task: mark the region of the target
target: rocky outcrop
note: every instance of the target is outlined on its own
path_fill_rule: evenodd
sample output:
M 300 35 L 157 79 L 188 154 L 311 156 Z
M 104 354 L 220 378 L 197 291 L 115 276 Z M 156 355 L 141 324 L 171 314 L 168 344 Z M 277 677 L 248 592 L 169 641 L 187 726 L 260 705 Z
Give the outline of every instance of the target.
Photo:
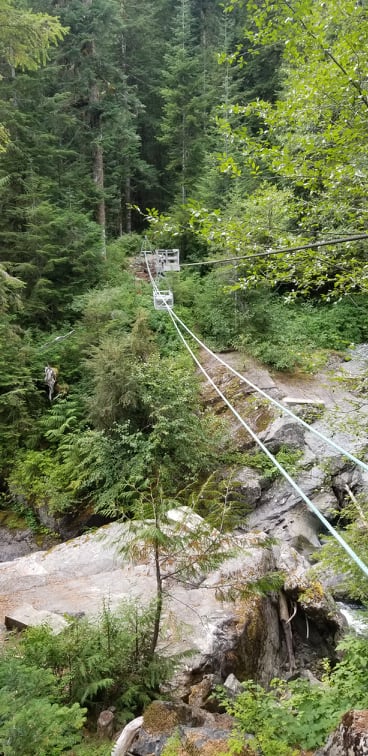
M 175 703 L 163 701 L 155 701 L 145 710 L 142 726 L 136 738 L 130 747 L 130 753 L 134 756 L 160 756 L 166 744 L 170 741 L 178 756 L 189 756 L 195 753 L 198 756 L 214 756 L 226 750 L 233 725 L 233 719 L 226 714 L 211 713 L 180 703 Z
M 346 362 L 336 355 L 332 355 L 329 364 L 321 374 L 313 376 L 272 374 L 256 361 L 234 352 L 222 355 L 223 359 L 253 384 L 253 389 L 230 373 L 211 356 L 203 352 L 202 359 L 211 375 L 245 420 L 274 455 L 284 446 L 302 451 L 303 455 L 292 476 L 321 512 L 331 521 L 336 520 L 336 512 L 344 507 L 350 490 L 353 495 L 368 490 L 368 473 L 358 470 L 352 462 L 289 415 L 283 413 L 254 391 L 254 384 L 286 406 L 292 405 L 293 413 L 312 425 L 314 429 L 355 455 L 364 459 L 368 405 L 367 397 L 361 393 L 358 399 L 354 392 L 358 375 L 364 375 L 367 367 L 368 346 L 361 345 L 350 350 Z M 247 527 L 264 531 L 281 540 L 287 542 L 309 557 L 319 545 L 319 536 L 324 527 L 289 483 L 280 479 L 268 486 L 256 472 L 245 466 L 236 471 L 234 478 L 238 483 L 234 497 L 244 505 L 244 518 L 250 510 Z M 254 448 L 254 443 L 249 443 L 249 437 L 215 393 L 205 384 L 203 390 L 204 400 L 228 422 L 233 445 L 237 449 Z M 245 435 L 245 442 L 239 433 Z
M 309 554 L 320 546 L 318 535 L 320 528 L 320 524 L 317 518 L 307 507 L 301 496 L 294 490 L 284 478 L 276 480 L 268 489 L 263 491 L 261 499 L 256 507 L 249 515 L 247 519 L 247 527 L 252 530 L 259 529 L 271 534 L 281 542 L 285 541 L 303 553 Z M 296 477 L 298 484 L 306 495 L 313 500 L 313 496 L 318 496 L 323 488 L 326 474 L 317 466 L 312 469 L 300 472 Z
M 40 546 L 36 541 L 35 534 L 28 528 L 24 529 L 10 528 L 5 526 L 0 523 L 0 562 L 2 562 L 30 554 L 30 552 L 39 550 Z
M 334 732 L 330 736 L 325 746 L 316 752 L 314 756 L 367 756 L 368 752 L 368 710 L 351 710 L 344 715 L 340 724 Z
M 263 477 L 254 469 L 247 467 L 243 467 L 233 472 L 229 486 L 230 486 L 230 495 L 231 499 L 235 500 L 244 506 L 245 512 L 247 512 L 255 508 L 260 502 L 264 486 Z
M 293 449 L 303 449 L 305 443 L 304 439 L 305 433 L 304 427 L 296 420 L 288 416 L 277 418 L 267 429 L 262 435 L 262 439 L 269 450 L 275 455 L 280 450 L 283 445 Z
M 269 585 L 269 575 L 283 574 L 283 587 L 290 616 L 297 605 L 297 613 L 290 623 L 295 646 L 296 668 L 313 666 L 313 659 L 334 654 L 334 636 L 338 630 L 338 618 L 331 619 L 331 606 L 322 602 L 318 591 L 314 593 L 305 574 L 309 563 L 287 544 L 281 548 L 267 540 L 264 533 L 239 533 L 231 540 L 231 548 L 236 550 L 236 555 L 226 559 L 218 569 L 202 576 L 200 582 L 185 584 L 179 580 L 171 580 L 165 600 L 162 645 L 171 655 L 191 650 L 191 655 L 176 682 L 185 697 L 189 689 L 208 675 L 222 683 L 232 672 L 240 681 L 250 677 L 266 685 L 274 676 L 282 676 L 291 669 L 286 640 L 279 617 L 278 587 L 263 594 L 253 592 L 256 585 Z M 33 624 L 46 611 L 59 618 L 82 613 L 93 617 L 102 607 L 107 600 L 112 609 L 125 599 L 136 599 L 147 605 L 155 595 L 155 581 L 154 564 L 142 556 L 142 560 L 134 565 L 122 561 L 117 552 L 117 545 L 126 532 L 123 525 L 114 523 L 91 534 L 80 537 L 44 552 L 38 552 L 14 561 L 0 564 L 0 609 L 3 617 L 15 616 L 22 624 L 22 607 L 27 607 L 24 624 Z M 309 603 L 302 597 L 309 596 Z

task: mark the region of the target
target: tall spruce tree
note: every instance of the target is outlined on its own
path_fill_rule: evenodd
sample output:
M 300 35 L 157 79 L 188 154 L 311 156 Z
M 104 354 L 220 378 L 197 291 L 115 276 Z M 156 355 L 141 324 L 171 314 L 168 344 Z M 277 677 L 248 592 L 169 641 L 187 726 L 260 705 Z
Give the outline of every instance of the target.
M 70 184 L 71 165 L 75 150 L 61 144 L 54 124 L 58 122 L 58 130 L 65 128 L 64 100 L 54 95 L 47 96 L 48 71 L 4 76 L 0 84 L 0 93 L 4 101 L 4 119 L 9 135 L 8 149 L 0 158 L 0 209 L 0 242 L 2 249 L 2 258 L 10 273 L 21 278 L 26 284 L 23 293 L 25 304 L 22 314 L 22 321 L 47 328 L 55 320 L 67 317 L 66 307 L 75 293 L 97 281 L 98 271 L 97 227 L 85 214 L 77 176 Z
M 203 157 L 205 125 L 205 100 L 199 55 L 198 32 L 192 0 L 181 0 L 176 6 L 171 35 L 166 47 L 162 94 L 164 101 L 164 115 L 161 125 L 161 140 L 167 151 L 168 160 L 166 168 L 173 194 L 173 200 L 176 194 L 180 200 L 184 204 L 198 177 Z

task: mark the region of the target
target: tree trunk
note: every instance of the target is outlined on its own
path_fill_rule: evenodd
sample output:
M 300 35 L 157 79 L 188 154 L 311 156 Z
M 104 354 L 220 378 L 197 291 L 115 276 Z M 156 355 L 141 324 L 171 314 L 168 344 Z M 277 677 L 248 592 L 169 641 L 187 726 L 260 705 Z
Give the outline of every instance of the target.
M 154 655 L 157 645 L 159 635 L 163 602 L 163 591 L 161 571 L 159 556 L 159 546 L 156 541 L 154 557 L 155 561 L 156 585 L 156 606 L 155 611 L 153 632 L 150 652 L 152 657 Z
M 100 226 L 101 230 L 101 251 L 104 258 L 106 257 L 106 212 L 104 194 L 104 162 L 102 140 L 102 134 L 99 110 L 100 94 L 97 82 L 94 82 L 90 91 L 90 105 L 92 106 L 91 121 L 91 126 L 98 130 L 98 136 L 94 144 L 93 165 L 93 179 L 99 192 L 99 200 L 97 208 L 96 217 L 97 222 Z
M 125 756 L 131 745 L 139 730 L 143 724 L 143 716 L 139 716 L 127 724 L 120 735 L 113 748 L 110 756 Z
M 287 601 L 284 594 L 281 590 L 279 593 L 279 615 L 284 633 L 288 655 L 290 672 L 294 672 L 296 667 L 296 663 L 295 658 L 293 647 L 293 640 Z
M 132 228 L 132 224 L 131 201 L 131 179 L 129 174 L 127 174 L 125 185 L 125 198 L 126 220 L 126 232 L 131 234 Z

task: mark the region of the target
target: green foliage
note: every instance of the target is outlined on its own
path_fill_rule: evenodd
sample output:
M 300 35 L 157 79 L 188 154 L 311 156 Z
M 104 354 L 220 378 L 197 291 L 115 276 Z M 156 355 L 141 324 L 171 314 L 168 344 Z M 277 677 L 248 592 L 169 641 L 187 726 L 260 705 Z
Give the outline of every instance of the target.
M 101 743 L 100 738 L 97 738 L 90 735 L 88 736 L 86 735 L 83 743 L 76 745 L 73 750 L 73 756 L 111 756 L 111 742 L 106 743 Z
M 333 304 L 319 302 L 312 299 L 294 302 L 265 286 L 252 287 L 252 281 L 245 280 L 241 290 L 233 285 L 238 275 L 234 269 L 222 268 L 202 278 L 195 274 L 172 281 L 176 304 L 185 321 L 199 329 L 203 338 L 215 348 L 224 349 L 231 347 L 243 349 L 266 364 L 278 370 L 292 370 L 298 367 L 310 373 L 318 370 L 325 362 L 328 350 L 344 350 L 351 343 L 360 343 L 367 338 L 367 315 L 368 301 L 365 295 L 346 296 Z
M 251 173 L 259 179 L 260 188 L 244 199 L 244 188 L 239 204 L 236 197 L 229 199 L 225 212 L 205 219 L 206 233 L 221 248 L 221 233 L 228 249 L 244 252 L 244 241 L 253 241 L 251 253 L 269 247 L 292 247 L 292 239 L 302 244 L 329 233 L 338 235 L 352 229 L 364 228 L 366 181 L 366 159 L 360 143 L 361 128 L 366 119 L 367 99 L 366 83 L 359 61 L 366 57 L 366 8 L 351 1 L 343 10 L 337 1 L 326 6 L 307 0 L 298 0 L 294 4 L 272 2 L 234 2 L 228 10 L 245 6 L 249 15 L 245 30 L 246 43 L 238 47 L 235 59 L 237 65 L 241 62 L 246 66 L 260 54 L 278 47 L 282 55 L 282 90 L 274 102 L 258 96 L 246 104 L 236 101 L 219 122 L 221 131 L 231 144 L 232 152 L 223 156 L 221 169 L 238 177 Z M 250 260 L 246 267 L 247 281 L 284 282 L 293 297 L 300 292 L 338 298 L 347 291 L 366 290 L 366 267 L 362 244 L 354 241 L 347 247 L 334 244 L 323 252 L 305 249 L 301 253 Z M 238 209 L 242 202 L 246 209 L 255 205 L 255 223 L 244 224 Z M 277 219 L 270 232 L 267 214 L 275 218 L 280 208 L 286 224 Z M 263 215 L 259 229 L 257 210 L 263 207 Z
M 88 399 L 91 417 L 101 430 L 93 430 L 77 438 L 71 457 L 76 476 L 84 487 L 97 490 L 95 500 L 97 508 L 110 514 L 116 513 L 124 502 L 124 495 L 142 486 L 160 466 L 168 487 L 177 489 L 181 482 L 189 480 L 199 472 L 208 469 L 219 441 L 216 425 L 199 407 L 197 382 L 193 376 L 191 366 L 186 358 L 160 357 L 153 350 L 149 330 L 146 341 L 140 337 L 134 345 L 135 334 L 134 329 L 128 340 L 113 338 L 96 350 L 88 365 L 93 377 L 95 389 Z
M 253 468 L 263 475 L 265 480 L 271 482 L 277 478 L 280 474 L 279 470 L 274 466 L 272 462 L 262 450 L 255 450 L 241 455 L 241 462 L 246 466 Z M 293 449 L 287 446 L 283 445 L 275 456 L 277 460 L 286 470 L 291 475 L 295 475 L 297 468 L 297 464 L 303 455 L 302 450 Z
M 23 434 L 30 432 L 31 422 L 29 411 L 29 402 L 34 396 L 34 390 L 29 365 L 29 351 L 24 341 L 22 331 L 14 324 L 14 318 L 7 314 L 2 314 L 0 328 L 0 423 L 1 433 L 0 448 L 2 463 L 5 468 L 13 456 Z
M 136 604 L 130 603 L 113 612 L 105 606 L 98 618 L 92 620 L 71 618 L 68 627 L 56 636 L 48 626 L 30 628 L 18 639 L 7 645 L 0 655 L 0 746 L 5 756 L 17 756 L 21 753 L 27 756 L 52 756 L 63 753 L 81 741 L 86 712 L 81 703 L 93 714 L 113 703 L 117 707 L 121 721 L 125 721 L 138 713 L 154 698 L 160 687 L 172 673 L 173 662 L 151 653 L 152 609 L 140 610 Z M 103 754 L 105 750 L 100 746 L 94 748 L 88 741 L 74 752 Z
M 34 13 L 30 10 L 17 8 L 14 3 L 7 0 L 2 0 L 0 6 L 1 31 L 0 40 L 0 58 L 5 58 L 10 65 L 26 69 L 36 69 L 47 61 L 47 54 L 50 47 L 58 43 L 64 36 L 67 31 L 57 19 L 48 14 Z
M 48 627 L 28 629 L 21 642 L 22 656 L 25 664 L 51 670 L 59 685 L 59 696 L 67 705 L 79 703 L 95 711 L 113 704 L 118 707 L 120 717 L 126 719 L 136 714 L 154 698 L 160 686 L 172 671 L 172 662 L 152 654 L 150 649 L 153 615 L 153 608 L 142 610 L 134 603 L 126 603 L 114 612 L 105 606 L 98 618 L 94 620 L 71 618 L 68 627 L 61 633 L 54 635 Z
M 335 728 L 344 712 L 352 708 L 363 709 L 367 706 L 367 694 L 365 682 L 368 653 L 368 639 L 349 636 L 337 646 L 343 655 L 341 660 L 332 671 L 325 675 L 320 685 L 313 685 L 306 680 L 300 679 L 287 683 L 274 679 L 270 692 L 251 681 L 243 683 L 243 692 L 235 700 L 226 702 L 226 710 L 235 717 L 237 725 L 229 753 L 236 754 L 245 732 L 252 736 L 249 744 L 267 756 L 279 755 L 288 756 L 299 753 L 299 749 L 314 749 L 324 743 L 329 733 Z
M 330 536 L 325 536 L 323 545 L 316 555 L 317 564 L 314 569 L 317 573 L 332 569 L 335 574 L 339 576 L 339 582 L 343 588 L 352 599 L 356 599 L 364 603 L 368 602 L 368 590 L 367 581 L 361 570 L 348 556 L 344 549 Z M 368 522 L 368 502 L 363 495 L 356 496 L 347 494 L 345 499 L 343 508 L 339 513 L 341 520 L 340 531 L 344 539 L 359 556 L 366 565 L 368 561 L 368 546 L 367 542 Z
M 181 740 L 179 733 L 176 733 L 170 737 L 167 741 L 162 752 L 162 756 L 176 756 L 180 752 Z
M 25 502 L 23 512 L 31 521 L 35 511 L 41 507 L 46 507 L 51 513 L 56 514 L 66 511 L 76 503 L 78 488 L 73 477 L 69 458 L 77 437 L 84 425 L 84 408 L 78 395 L 72 393 L 66 398 L 59 398 L 50 405 L 47 411 L 40 418 L 37 426 L 36 441 L 47 448 L 23 450 L 19 451 L 14 461 L 12 470 L 7 479 L 9 490 L 12 497 Z
M 297 752 L 289 746 L 286 734 L 288 730 L 289 720 L 288 715 L 280 705 L 274 693 L 268 693 L 251 681 L 243 683 L 244 690 L 234 702 L 227 701 L 226 706 L 227 712 L 236 718 L 238 730 L 234 735 L 230 746 L 229 753 L 234 754 L 239 753 L 240 748 L 244 741 L 244 734 L 246 733 L 252 736 L 248 741 L 249 745 L 257 751 L 259 749 L 264 756 L 292 756 Z
M 134 561 L 145 559 L 152 560 L 155 568 L 156 584 L 155 614 L 151 642 L 151 652 L 154 653 L 159 639 L 164 599 L 171 579 L 193 584 L 207 571 L 216 568 L 226 557 L 231 556 L 231 550 L 234 545 L 231 535 L 225 533 L 226 528 L 225 517 L 219 524 L 219 529 L 214 529 L 210 522 L 198 516 L 195 510 L 203 496 L 204 485 L 197 495 L 189 498 L 189 506 L 177 506 L 181 503 L 166 495 L 163 485 L 166 477 L 162 478 L 159 471 L 157 479 L 154 484 L 150 483 L 148 490 L 137 497 L 132 507 L 133 517 L 126 525 L 126 532 L 119 547 L 119 553 L 124 557 Z
M 138 256 L 141 249 L 142 241 L 139 235 L 134 233 L 130 233 L 123 236 L 111 243 L 107 247 L 107 257 L 103 272 L 103 277 L 110 286 L 114 285 L 118 285 L 128 280 L 124 273 L 129 263 L 129 258 L 133 256 Z
M 36 752 L 43 756 L 50 756 L 63 753 L 81 740 L 81 731 L 85 718 L 85 710 L 80 708 L 77 702 L 68 707 L 61 702 L 56 678 L 49 669 L 37 667 L 18 655 L 8 651 L 0 654 L 0 746 L 5 756 L 18 756 L 19 752 L 27 756 L 33 756 Z
M 80 731 L 84 721 L 84 716 L 78 704 L 69 707 L 65 707 L 42 700 L 33 700 L 27 703 L 27 708 L 16 711 L 11 719 L 3 725 L 1 736 L 4 756 L 18 756 L 19 752 L 27 756 L 32 756 L 36 752 L 42 756 L 56 756 L 63 753 L 81 739 Z M 17 704 L 14 700 L 13 705 Z

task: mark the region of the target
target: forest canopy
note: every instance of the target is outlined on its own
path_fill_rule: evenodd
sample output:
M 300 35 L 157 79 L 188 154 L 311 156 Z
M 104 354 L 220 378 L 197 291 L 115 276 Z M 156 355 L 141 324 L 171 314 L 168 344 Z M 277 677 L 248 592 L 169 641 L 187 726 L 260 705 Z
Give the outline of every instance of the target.
M 237 350 L 277 371 L 313 372 L 323 366 L 331 349 L 341 356 L 350 344 L 368 341 L 368 167 L 367 148 L 368 82 L 368 6 L 365 0 L 122 0 L 0 0 L 0 509 L 6 523 L 12 518 L 54 542 L 67 522 L 78 533 L 93 525 L 123 519 L 137 535 L 132 545 L 170 563 L 172 549 L 188 563 L 190 532 L 176 539 L 168 534 L 167 512 L 173 507 L 196 505 L 212 548 L 200 549 L 196 567 L 219 562 L 212 527 L 233 528 L 240 513 L 229 506 L 229 490 L 223 476 L 240 460 L 228 428 L 214 408 L 213 396 L 204 401 L 202 383 L 167 314 L 154 309 L 151 285 L 142 262 L 142 249 L 180 249 L 181 272 L 169 274 L 162 284 L 174 294 L 175 310 L 213 350 Z M 57 637 L 44 628 L 32 631 L 0 658 L 0 746 L 7 756 L 32 752 L 32 718 L 40 722 L 39 754 L 84 753 L 82 729 L 103 706 L 119 704 L 121 723 L 141 712 L 173 670 L 156 652 L 167 577 L 157 569 L 159 591 L 148 613 L 129 605 L 115 615 L 105 606 L 98 624 L 71 619 L 65 632 Z M 348 642 L 346 659 L 320 688 L 296 681 L 266 693 L 250 682 L 239 705 L 227 704 L 243 732 L 252 732 L 246 711 L 263 726 L 253 733 L 255 747 L 265 750 L 264 729 L 275 755 L 274 729 L 287 719 L 289 734 L 278 753 L 294 753 L 295 742 L 309 748 L 323 742 L 345 705 L 366 704 L 366 643 Z M 347 540 L 366 555 L 366 503 L 359 500 L 344 511 Z M 346 570 L 346 561 L 327 538 L 321 554 L 327 569 Z M 347 591 L 359 601 L 367 601 L 366 581 L 350 569 Z M 245 458 L 271 482 L 275 473 L 263 455 Z M 280 457 L 293 470 L 299 454 L 281 447 Z M 366 375 L 359 390 L 366 393 Z
M 134 277 L 130 259 L 140 253 L 144 233 L 153 247 L 179 247 L 183 264 L 230 257 L 228 266 L 189 268 L 171 281 L 178 307 L 215 348 L 241 347 L 277 369 L 315 369 L 327 348 L 340 349 L 365 338 L 367 306 L 366 217 L 367 162 L 364 138 L 368 105 L 367 63 L 367 7 L 356 2 L 323 4 L 310 0 L 219 3 L 206 0 L 144 0 L 140 3 L 97 0 L 48 5 L 40 0 L 32 7 L 2 2 L 0 11 L 7 19 L 0 32 L 0 92 L 3 132 L 0 160 L 1 328 L 1 368 L 0 418 L 5 499 L 27 500 L 32 512 L 45 504 L 55 513 L 89 507 L 115 517 L 161 465 L 170 492 L 211 469 L 220 432 L 199 403 L 198 385 L 169 322 L 153 311 L 149 286 Z M 51 404 L 43 389 L 44 365 L 55 365 L 58 392 Z M 202 448 L 202 468 L 194 448 Z M 181 383 L 180 396 L 172 387 Z

